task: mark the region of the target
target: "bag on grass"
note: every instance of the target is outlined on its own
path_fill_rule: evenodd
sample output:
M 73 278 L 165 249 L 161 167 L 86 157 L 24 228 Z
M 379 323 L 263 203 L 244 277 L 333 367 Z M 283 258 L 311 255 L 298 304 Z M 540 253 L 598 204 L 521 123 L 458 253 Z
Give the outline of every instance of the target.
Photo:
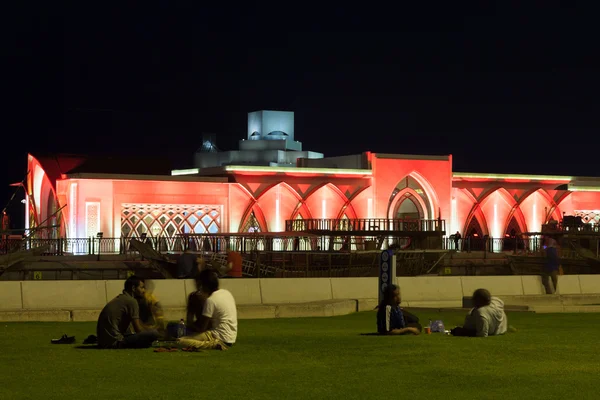
M 445 327 L 443 321 L 439 320 L 434 320 L 436 321 L 432 321 L 430 326 L 431 332 L 441 332 L 441 333 L 445 332 Z

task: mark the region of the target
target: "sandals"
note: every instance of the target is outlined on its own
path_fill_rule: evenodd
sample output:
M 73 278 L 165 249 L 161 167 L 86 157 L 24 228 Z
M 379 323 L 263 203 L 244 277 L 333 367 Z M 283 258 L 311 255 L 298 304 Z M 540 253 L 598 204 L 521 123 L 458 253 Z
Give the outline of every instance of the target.
M 75 341 L 75 336 L 70 336 L 70 337 L 65 334 L 59 339 L 51 339 L 51 343 L 54 344 L 73 344 Z
M 94 335 L 89 335 L 83 342 L 83 344 L 97 344 L 98 342 L 97 337 Z
M 158 353 L 169 352 L 177 352 L 178 349 L 176 348 L 170 348 L 160 347 L 162 348 L 158 348 L 154 349 L 154 352 L 160 352 Z

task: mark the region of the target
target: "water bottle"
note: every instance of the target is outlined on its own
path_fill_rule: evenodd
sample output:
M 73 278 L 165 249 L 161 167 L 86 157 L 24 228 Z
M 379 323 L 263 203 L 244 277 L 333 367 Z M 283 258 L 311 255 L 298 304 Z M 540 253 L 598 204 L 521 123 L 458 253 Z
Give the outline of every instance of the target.
M 181 319 L 178 325 L 177 333 L 177 337 L 180 338 L 186 335 L 186 328 L 185 323 L 183 319 Z

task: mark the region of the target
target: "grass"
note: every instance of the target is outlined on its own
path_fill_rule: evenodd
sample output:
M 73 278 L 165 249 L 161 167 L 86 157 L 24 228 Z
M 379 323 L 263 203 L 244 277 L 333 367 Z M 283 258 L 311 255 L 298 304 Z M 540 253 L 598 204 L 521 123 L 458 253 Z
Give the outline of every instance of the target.
M 342 399 L 399 398 L 488 399 L 598 399 L 596 376 L 600 376 L 600 363 L 596 352 L 600 314 L 550 314 L 510 313 L 508 322 L 519 330 L 500 337 L 480 338 L 457 338 L 441 334 L 395 337 L 360 336 L 375 329 L 375 315 L 372 311 L 339 317 L 240 321 L 238 343 L 228 351 L 207 351 L 199 353 L 154 353 L 152 349 L 134 350 L 77 349 L 82 340 L 95 331 L 95 323 L 0 323 L 0 399 L 170 399 L 174 398 L 263 399 Z M 417 313 L 422 320 L 441 319 L 450 327 L 463 322 L 463 313 L 423 311 Z M 50 340 L 63 334 L 76 335 L 78 345 L 51 345 Z

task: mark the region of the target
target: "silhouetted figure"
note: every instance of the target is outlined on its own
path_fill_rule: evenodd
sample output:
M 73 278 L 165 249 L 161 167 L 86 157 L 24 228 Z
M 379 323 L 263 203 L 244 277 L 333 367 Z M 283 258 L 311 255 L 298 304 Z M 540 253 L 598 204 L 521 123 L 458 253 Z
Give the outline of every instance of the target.
M 455 250 L 459 251 L 459 242 L 462 237 L 461 236 L 459 232 L 460 231 L 457 231 L 454 236 L 454 238 Z

